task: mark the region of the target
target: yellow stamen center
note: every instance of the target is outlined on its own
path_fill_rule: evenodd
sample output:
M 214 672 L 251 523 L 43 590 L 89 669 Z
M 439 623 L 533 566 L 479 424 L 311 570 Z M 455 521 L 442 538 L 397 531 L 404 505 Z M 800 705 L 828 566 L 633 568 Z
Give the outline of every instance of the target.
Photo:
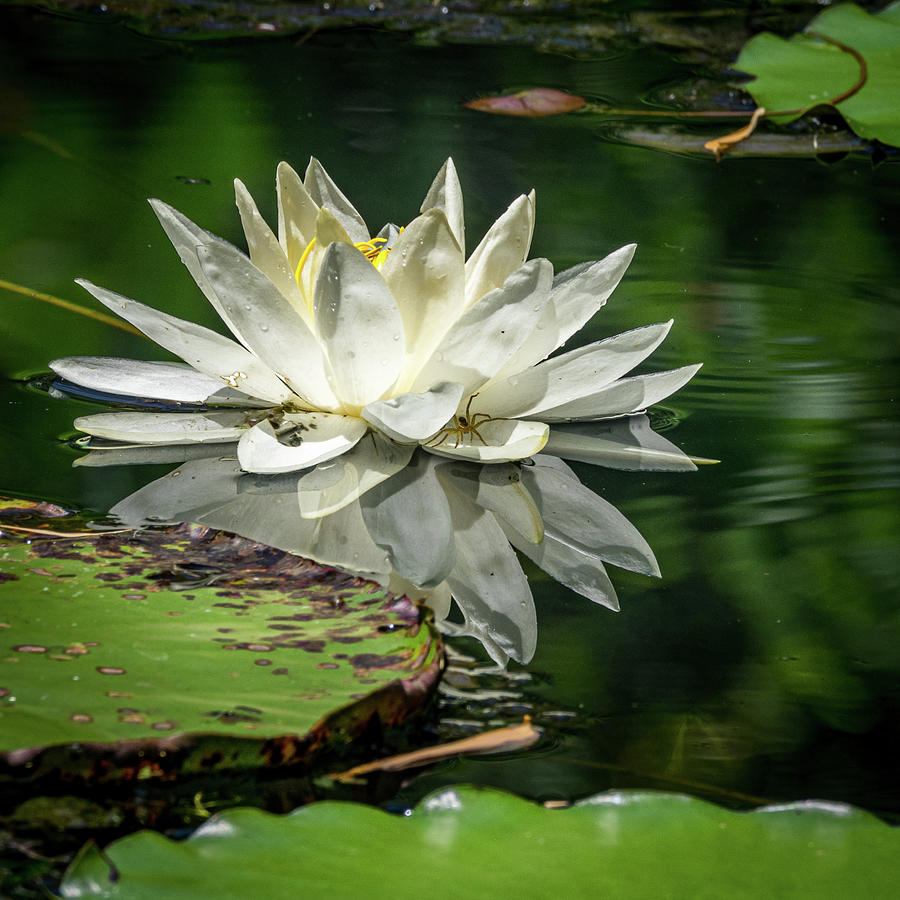
M 380 270 L 389 255 L 391 248 L 387 246 L 387 238 L 376 237 L 366 241 L 356 242 L 353 246 L 361 252 L 373 264 L 376 269 Z M 318 239 L 314 237 L 305 249 L 299 261 L 294 274 L 295 279 L 299 284 L 303 269 Z M 405 229 L 401 227 L 399 233 Z

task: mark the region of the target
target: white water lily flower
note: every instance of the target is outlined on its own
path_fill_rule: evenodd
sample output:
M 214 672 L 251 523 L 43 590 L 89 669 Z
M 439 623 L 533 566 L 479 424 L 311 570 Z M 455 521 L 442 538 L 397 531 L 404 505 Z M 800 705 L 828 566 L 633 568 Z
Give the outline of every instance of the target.
M 79 282 L 98 300 L 185 362 L 181 363 L 78 357 L 54 360 L 50 365 L 60 378 L 95 392 L 199 406 L 195 411 L 106 413 L 78 418 L 74 426 L 90 435 L 131 445 L 238 442 L 237 457 L 245 472 L 273 474 L 305 469 L 354 451 L 354 484 L 331 492 L 338 498 L 313 515 L 331 513 L 405 467 L 417 445 L 437 455 L 499 464 L 532 456 L 545 448 L 552 424 L 624 416 L 647 408 L 685 385 L 700 366 L 625 378 L 664 339 L 672 322 L 636 329 L 554 357 L 549 356 L 596 313 L 617 285 L 634 254 L 633 244 L 555 276 L 547 259 L 527 260 L 534 224 L 534 194 L 518 196 L 466 259 L 462 193 L 452 160 L 447 160 L 428 191 L 419 216 L 402 229 L 387 225 L 373 238 L 359 213 L 314 158 L 302 179 L 284 162 L 277 169 L 278 234 L 267 226 L 242 182 L 234 183 L 250 258 L 159 200 L 150 202 L 185 265 L 231 333 L 233 339 L 158 311 L 86 281 Z

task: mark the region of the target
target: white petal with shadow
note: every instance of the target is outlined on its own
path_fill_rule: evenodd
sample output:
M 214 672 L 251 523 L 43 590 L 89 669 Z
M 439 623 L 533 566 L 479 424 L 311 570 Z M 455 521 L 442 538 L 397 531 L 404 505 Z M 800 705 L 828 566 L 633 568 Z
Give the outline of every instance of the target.
M 309 194 L 295 170 L 287 163 L 282 161 L 278 166 L 276 172 L 276 186 L 278 217 L 278 236 L 279 242 L 289 262 L 291 273 L 294 273 L 307 246 L 316 234 L 316 220 L 319 208 Z
M 538 454 L 544 448 L 549 434 L 549 426 L 542 422 L 524 421 L 508 419 L 480 422 L 473 418 L 478 434 L 449 432 L 437 443 L 430 442 L 423 445 L 429 452 L 439 456 L 485 463 L 511 462 Z
M 544 359 L 584 326 L 603 305 L 618 285 L 633 257 L 637 245 L 632 244 L 621 248 L 599 261 L 584 263 L 555 275 L 550 297 L 535 328 L 517 352 L 498 374 L 498 379 L 520 372 Z
M 360 416 L 375 428 L 394 440 L 402 443 L 417 442 L 433 435 L 453 416 L 462 397 L 463 386 L 450 382 L 441 382 L 426 392 L 418 394 L 402 394 L 388 400 L 372 402 L 363 408 Z
M 378 434 L 370 432 L 369 437 L 362 440 L 341 456 L 320 464 L 299 479 L 298 488 L 300 510 L 303 517 L 314 518 L 329 515 L 357 499 L 383 481 L 394 475 L 407 465 L 415 449 L 414 444 L 400 445 Z
M 253 198 L 239 179 L 235 179 L 235 197 L 247 242 L 251 262 L 271 281 L 300 316 L 310 325 L 308 310 L 285 253 L 280 243 L 259 212 Z
M 420 212 L 424 213 L 430 209 L 437 209 L 443 212 L 459 247 L 465 253 L 465 235 L 463 195 L 457 172 L 451 158 L 448 158 L 432 183 L 420 208 Z
M 665 338 L 672 324 L 671 320 L 666 323 L 639 328 L 596 342 L 542 362 L 525 371 L 500 380 L 494 380 L 479 392 L 479 401 L 499 416 L 540 418 L 543 410 L 557 407 L 597 392 L 631 370 L 653 352 Z
M 340 455 L 355 445 L 367 431 L 366 423 L 355 417 L 318 413 L 290 413 L 284 415 L 277 429 L 268 419 L 260 422 L 242 436 L 238 445 L 238 457 L 242 467 L 249 472 L 264 474 L 277 474 L 311 467 Z
M 528 255 L 534 226 L 534 192 L 528 196 L 520 195 L 493 224 L 466 262 L 466 307 L 470 306 L 485 294 L 503 285 L 506 279 L 523 264 Z
M 248 347 L 315 409 L 334 409 L 337 405 L 337 400 L 328 383 L 321 349 L 312 332 L 298 313 L 268 278 L 234 247 L 225 243 L 202 246 L 198 252 L 204 274 L 230 316 L 237 323 Z
M 264 404 L 241 392 L 224 386 L 220 378 L 213 378 L 184 363 L 156 361 L 143 361 L 104 357 L 69 357 L 51 361 L 49 367 L 61 378 L 87 389 L 122 397 L 158 399 L 180 403 L 208 403 L 236 406 L 258 407 Z
M 314 303 L 317 332 L 328 358 L 335 392 L 348 407 L 362 407 L 380 398 L 395 382 L 402 364 L 403 323 L 393 295 L 379 273 L 360 251 L 348 244 L 337 242 L 331 244 L 325 253 L 315 286 Z
M 136 444 L 177 444 L 234 442 L 246 434 L 251 422 L 258 417 L 258 413 L 242 410 L 222 410 L 218 411 L 183 413 L 169 412 L 121 412 L 103 413 L 79 417 L 74 420 L 74 427 L 93 436 Z
M 369 231 L 362 217 L 349 200 L 340 190 L 317 159 L 311 158 L 304 177 L 304 185 L 310 196 L 318 206 L 329 209 L 342 225 L 354 243 L 369 240 Z
M 600 390 L 558 406 L 541 410 L 539 414 L 543 420 L 551 423 L 578 420 L 588 421 L 640 412 L 659 402 L 674 393 L 687 383 L 702 366 L 699 364 L 662 372 L 631 377 L 617 381 Z
M 292 400 L 294 396 L 288 387 L 256 356 L 239 344 L 206 328 L 159 311 L 82 279 L 75 280 L 104 305 L 119 316 L 132 324 L 165 349 L 180 357 L 195 369 L 232 387 L 252 398 L 275 404 Z
M 490 292 L 467 310 L 452 326 L 420 371 L 411 387 L 413 392 L 420 392 L 440 381 L 458 382 L 464 386 L 466 396 L 476 391 L 497 372 L 522 343 L 534 326 L 548 297 L 553 268 L 547 260 L 535 259 L 523 265 L 508 277 L 502 287 Z

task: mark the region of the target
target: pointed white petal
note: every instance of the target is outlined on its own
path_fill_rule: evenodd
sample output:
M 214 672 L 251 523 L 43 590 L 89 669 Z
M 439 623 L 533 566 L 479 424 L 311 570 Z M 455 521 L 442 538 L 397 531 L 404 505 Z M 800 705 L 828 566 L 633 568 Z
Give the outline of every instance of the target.
M 480 392 L 480 401 L 496 415 L 511 417 L 526 417 L 539 418 L 542 411 L 594 394 L 629 371 L 650 355 L 666 336 L 672 324 L 671 320 L 666 323 L 638 328 L 594 343 L 547 360 L 524 371 L 500 380 L 495 379 Z
M 237 466 L 236 445 L 211 444 L 143 445 L 111 442 L 107 444 L 88 445 L 90 452 L 76 459 L 73 463 L 73 467 L 97 468 L 130 465 L 152 465 L 175 464 L 197 459 L 223 458 L 227 457 Z
M 551 431 L 543 453 L 613 468 L 634 471 L 694 471 L 696 466 L 690 457 L 665 438 L 652 430 L 647 415 L 636 415 L 601 422 L 554 426 Z
M 239 179 L 235 179 L 235 196 L 248 246 L 251 261 L 277 288 L 296 312 L 310 325 L 308 310 L 285 253 L 277 239 L 259 212 L 254 201 L 244 185 Z
M 262 474 L 277 474 L 311 467 L 340 455 L 355 445 L 366 432 L 366 423 L 355 417 L 318 413 L 292 413 L 284 415 L 277 430 L 268 419 L 259 423 L 242 436 L 238 446 L 238 458 L 244 471 Z
M 557 468 L 544 465 L 542 460 L 536 460 L 534 466 L 522 466 L 523 482 L 537 503 L 544 523 L 545 539 L 552 538 L 582 553 L 600 558 L 611 564 L 646 575 L 659 576 L 659 569 L 651 548 L 637 530 L 617 509 L 584 486 L 576 479 Z
M 379 273 L 360 251 L 346 243 L 332 243 L 326 251 L 316 282 L 314 300 L 317 331 L 328 357 L 335 392 L 347 407 L 361 407 L 380 398 L 396 380 L 402 364 L 403 322 L 392 294 Z
M 165 349 L 180 357 L 195 369 L 253 398 L 272 403 L 286 402 L 293 398 L 292 392 L 270 369 L 248 350 L 231 340 L 199 325 L 169 315 L 81 279 L 76 279 L 78 283 L 109 309 L 132 324 Z
M 493 515 L 453 489 L 448 489 L 447 496 L 450 504 L 456 547 L 456 563 L 447 580 L 456 601 L 466 618 L 468 632 L 487 640 L 498 647 L 506 655 L 523 664 L 531 660 L 536 647 L 537 627 L 535 607 L 529 586 L 516 556 Z
M 453 381 L 463 384 L 466 396 L 476 391 L 497 372 L 527 337 L 537 320 L 549 294 L 553 266 L 546 260 L 534 259 L 522 266 L 507 278 L 502 287 L 492 291 L 472 306 L 455 322 L 417 375 L 411 390 L 420 392 L 441 381 Z
M 224 386 L 221 380 L 201 373 L 184 363 L 132 360 L 103 357 L 70 357 L 51 361 L 49 367 L 61 378 L 87 389 L 119 397 L 150 398 L 180 403 L 205 403 L 238 406 L 260 407 L 261 403 L 236 390 Z
M 529 457 L 541 452 L 545 445 L 549 434 L 549 426 L 540 422 L 503 419 L 481 422 L 473 418 L 478 433 L 462 433 L 445 430 L 439 433 L 437 442 L 431 441 L 423 445 L 430 453 L 440 456 L 485 463 L 508 462 Z
M 366 493 L 360 500 L 364 520 L 375 543 L 387 552 L 394 570 L 401 576 L 420 588 L 432 588 L 444 580 L 453 565 L 455 557 L 453 530 L 448 503 L 444 491 L 435 474 L 432 460 L 420 453 L 409 466 Z
M 604 304 L 619 283 L 632 259 L 637 245 L 632 244 L 621 248 L 599 261 L 580 264 L 555 276 L 549 302 L 544 308 L 535 328 L 521 347 L 498 374 L 498 379 L 518 373 L 541 361 L 583 327 Z
M 289 261 L 291 273 L 295 272 L 305 249 L 315 235 L 318 206 L 310 196 L 295 170 L 285 162 L 280 162 L 276 172 L 276 187 L 278 210 L 278 234 L 279 242 Z
M 463 196 L 457 173 L 452 158 L 448 158 L 432 183 L 420 208 L 420 212 L 424 213 L 430 209 L 437 209 L 443 212 L 459 247 L 465 253 L 465 236 Z
M 369 437 L 361 441 L 341 456 L 320 464 L 299 479 L 298 486 L 300 510 L 303 517 L 314 518 L 329 515 L 349 504 L 382 482 L 406 467 L 415 449 L 414 444 L 400 445 L 376 433 L 370 433 Z
M 548 422 L 563 422 L 571 420 L 583 420 L 587 421 L 630 414 L 644 410 L 664 399 L 684 386 L 700 368 L 700 364 L 677 369 L 619 380 L 598 391 L 561 405 L 540 411 L 540 418 Z
M 305 322 L 269 279 L 235 248 L 221 242 L 200 247 L 198 253 L 204 274 L 232 320 L 236 322 L 247 346 L 288 384 L 296 394 L 317 409 L 333 409 L 339 404 L 328 383 L 321 347 Z
M 427 392 L 416 394 L 403 394 L 388 400 L 372 402 L 363 408 L 361 416 L 375 428 L 394 440 L 403 443 L 418 442 L 435 434 L 454 414 L 462 397 L 463 386 L 450 382 L 441 382 Z
M 116 441 L 123 441 L 136 444 L 163 444 L 218 443 L 238 441 L 259 413 L 242 410 L 223 410 L 200 413 L 175 413 L 125 412 L 103 413 L 80 417 L 74 419 L 74 427 L 90 435 Z
M 534 197 L 521 195 L 513 202 L 499 219 L 492 225 L 466 263 L 466 305 L 469 306 L 485 294 L 503 285 L 506 279 L 523 264 L 528 255 L 534 223 Z
M 311 315 L 313 314 L 315 287 L 323 259 L 328 248 L 334 242 L 354 244 L 342 225 L 328 208 L 320 208 L 316 217 L 314 241 L 304 251 L 305 257 L 300 260 L 295 268 L 295 274 Z
M 351 238 L 353 242 L 367 241 L 369 237 L 368 229 L 362 217 L 345 195 L 338 188 L 317 159 L 311 157 L 304 179 L 304 185 L 310 196 L 318 206 L 328 208 L 340 222 Z
M 381 274 L 393 294 L 403 319 L 407 357 L 404 364 L 404 377 L 399 389 L 404 390 L 412 383 L 419 368 L 427 360 L 452 324 L 463 313 L 465 298 L 464 255 L 442 211 L 435 208 L 416 218 L 397 239 L 381 270 Z
M 538 544 L 543 538 L 543 523 L 536 503 L 522 483 L 518 466 L 513 464 L 485 466 L 466 463 L 442 463 L 435 468 L 441 483 L 447 483 L 481 507 L 490 511 L 503 523 L 507 524 L 529 542 Z
M 501 521 L 504 532 L 513 545 L 550 576 L 579 594 L 614 611 L 619 611 L 619 602 L 613 585 L 600 558 L 586 553 L 567 545 L 551 536 L 547 536 L 539 545 L 522 539 L 522 535 Z

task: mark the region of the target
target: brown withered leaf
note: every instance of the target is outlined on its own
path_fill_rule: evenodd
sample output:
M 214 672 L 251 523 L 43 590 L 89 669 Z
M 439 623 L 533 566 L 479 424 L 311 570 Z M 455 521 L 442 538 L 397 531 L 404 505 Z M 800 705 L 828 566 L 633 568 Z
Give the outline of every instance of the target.
M 586 102 L 583 98 L 550 88 L 534 88 L 512 94 L 476 99 L 463 104 L 467 108 L 496 114 L 526 117 L 541 117 L 571 112 L 585 106 Z

